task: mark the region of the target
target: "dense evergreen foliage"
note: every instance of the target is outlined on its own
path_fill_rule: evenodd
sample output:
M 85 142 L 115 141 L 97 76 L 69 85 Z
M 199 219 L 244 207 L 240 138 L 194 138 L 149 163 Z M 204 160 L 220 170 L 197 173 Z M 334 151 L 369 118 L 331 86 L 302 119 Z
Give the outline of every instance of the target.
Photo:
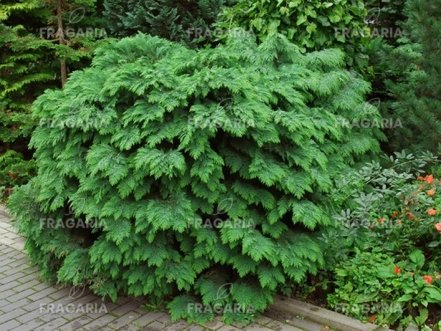
M 332 50 L 303 54 L 283 36 L 277 35 L 258 46 L 250 39 L 232 39 L 224 46 L 196 51 L 165 40 L 140 34 L 99 49 L 91 68 L 73 73 L 64 90 L 49 90 L 34 103 L 34 111 L 41 123 L 32 136 L 32 145 L 36 150 L 38 175 L 11 196 L 10 208 L 16 217 L 20 231 L 28 238 L 26 246 L 31 257 L 47 277 L 54 276 L 61 282 L 90 284 L 97 293 L 115 298 L 120 291 L 135 296 L 148 295 L 152 298 L 176 297 L 169 305 L 173 318 L 204 319 L 213 317 L 213 311 L 201 313 L 188 308 L 200 300 L 206 305 L 240 305 L 241 312 L 225 310 L 223 318 L 230 321 L 264 310 L 278 287 L 288 282 L 301 282 L 308 273 L 315 273 L 324 261 L 314 233 L 330 224 L 328 194 L 336 177 L 347 170 L 365 153 L 379 151 L 377 137 L 382 136 L 376 128 L 359 128 L 341 124 L 358 118 L 379 119 L 378 109 L 363 101 L 370 85 L 343 69 L 343 52 Z M 89 229 L 70 229 L 64 225 L 69 218 L 90 223 Z M 225 284 L 232 284 L 220 299 L 217 290 Z
M 406 148 L 414 150 L 426 150 L 437 151 L 441 137 L 441 37 L 441 3 L 427 0 L 409 0 L 406 5 L 405 12 L 407 19 L 402 27 L 406 32 L 406 37 L 401 39 L 398 48 L 388 48 L 383 59 L 383 67 L 388 67 L 386 86 L 392 99 L 387 105 L 388 116 L 401 120 L 403 127 L 390 132 L 390 149 L 395 150 Z
M 60 86 L 66 78 L 70 70 L 80 68 L 88 64 L 92 51 L 96 46 L 95 40 L 104 36 L 97 27 L 99 22 L 93 15 L 89 15 L 85 18 L 86 11 L 93 12 L 94 1 L 62 1 L 37 1 L 18 2 L 8 1 L 0 3 L 0 84 L 2 88 L 0 94 L 0 186 L 9 191 L 12 186 L 24 183 L 33 172 L 32 152 L 27 149 L 28 139 L 36 123 L 32 118 L 30 112 L 31 103 L 47 88 Z M 62 25 L 64 33 L 62 40 L 58 32 L 58 23 Z M 60 13 L 59 22 L 57 16 L 54 12 Z
M 161 37 L 174 41 L 182 42 L 190 46 L 202 45 L 214 41 L 216 34 L 212 27 L 223 4 L 230 2 L 223 0 L 140 0 L 104 0 L 104 16 L 108 21 L 109 27 L 112 35 L 118 37 L 123 37 L 133 35 L 138 32 L 142 32 Z
M 26 27 L 22 24 L 34 15 L 38 17 L 44 12 L 40 4 L 33 1 L 26 1 L 19 3 L 12 3 L 8 2 L 0 4 L 0 137 L 0 201 L 4 193 L 6 196 L 12 186 L 23 183 L 28 180 L 33 171 L 33 163 L 28 161 L 31 156 L 26 147 L 28 137 L 33 129 L 34 123 L 31 118 L 30 111 L 30 105 L 34 98 L 53 82 L 54 68 L 48 63 L 54 47 L 50 41 L 42 40 L 30 32 L 31 26 Z

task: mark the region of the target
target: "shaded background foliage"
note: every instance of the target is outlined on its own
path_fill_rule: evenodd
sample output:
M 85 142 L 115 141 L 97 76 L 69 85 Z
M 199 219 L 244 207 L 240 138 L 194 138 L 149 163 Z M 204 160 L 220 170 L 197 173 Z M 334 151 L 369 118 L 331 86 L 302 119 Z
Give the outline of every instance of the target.
M 395 150 L 407 148 L 413 151 L 429 150 L 433 152 L 439 152 L 441 131 L 441 3 L 427 0 L 409 0 L 406 4 L 404 13 L 408 19 L 400 25 L 406 33 L 405 37 L 398 40 L 398 46 L 391 49 L 385 60 L 390 69 L 392 77 L 387 77 L 386 86 L 392 100 L 386 104 L 388 114 L 403 121 L 403 127 L 392 131 L 390 135 L 390 144 L 389 148 Z
M 8 195 L 14 185 L 25 183 L 34 172 L 32 157 L 32 151 L 27 147 L 30 134 L 39 121 L 31 116 L 31 104 L 45 89 L 60 87 L 63 83 L 60 74 L 61 61 L 65 62 L 66 76 L 69 72 L 88 65 L 93 51 L 101 43 L 96 40 L 102 38 L 102 34 L 96 36 L 92 33 L 87 33 L 86 29 L 102 28 L 102 20 L 97 18 L 99 5 L 93 1 L 51 1 L 28 0 L 20 2 L 12 1 L 1 1 L 0 6 L 0 81 L 1 88 L 0 97 L 0 187 L 3 187 L 2 194 Z M 57 7 L 60 13 L 60 19 L 65 30 L 71 32 L 66 34 L 62 43 L 57 33 L 58 26 Z M 73 17 L 72 12 L 78 9 L 76 20 L 71 22 Z
M 347 55 L 347 64 L 361 68 L 365 66 L 367 58 L 361 53 L 361 48 L 367 40 L 364 35 L 368 10 L 363 1 L 359 0 L 345 0 L 336 2 L 317 0 L 312 1 L 292 0 L 267 1 L 263 0 L 256 1 L 241 0 L 221 13 L 217 26 L 225 30 L 240 27 L 247 29 L 257 35 L 259 39 L 263 40 L 278 33 L 285 35 L 290 40 L 301 47 L 304 51 L 318 50 L 327 48 L 336 47 L 344 49 Z
M 168 39 L 168 40 L 180 42 L 192 47 L 207 44 L 214 41 L 215 38 L 213 25 L 216 21 L 217 17 L 222 7 L 233 1 L 223 0 L 152 0 L 131 0 L 127 1 L 121 0 L 105 0 L 103 16 L 108 22 L 108 27 L 112 36 L 119 37 L 123 37 L 134 35 L 138 32 L 146 33 Z

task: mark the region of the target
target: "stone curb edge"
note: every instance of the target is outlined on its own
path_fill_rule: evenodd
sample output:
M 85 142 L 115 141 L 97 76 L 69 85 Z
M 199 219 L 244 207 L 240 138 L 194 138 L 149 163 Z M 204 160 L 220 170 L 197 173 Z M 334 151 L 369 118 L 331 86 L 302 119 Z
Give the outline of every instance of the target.
M 270 307 L 274 310 L 286 313 L 292 314 L 295 316 L 299 315 L 320 324 L 327 325 L 340 331 L 393 331 L 393 330 L 369 323 L 362 323 L 362 322 L 339 313 L 304 302 L 290 298 L 279 296 L 277 296 L 274 301 L 273 305 Z

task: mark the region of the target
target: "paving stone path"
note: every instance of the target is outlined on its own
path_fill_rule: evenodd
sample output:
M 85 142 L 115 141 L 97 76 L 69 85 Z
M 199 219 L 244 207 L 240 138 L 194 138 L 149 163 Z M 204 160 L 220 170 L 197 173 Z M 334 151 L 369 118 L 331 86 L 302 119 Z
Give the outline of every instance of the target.
M 227 331 L 231 330 L 268 331 L 303 331 L 297 327 L 263 316 L 254 323 L 244 328 L 228 326 L 217 320 L 206 325 L 190 325 L 185 322 L 172 322 L 168 314 L 161 312 L 150 312 L 141 307 L 142 302 L 131 298 L 120 298 L 117 303 L 105 302 L 84 288 L 68 288 L 46 283 L 40 280 L 38 270 L 29 264 L 29 260 L 24 252 L 24 240 L 16 234 L 12 226 L 11 221 L 4 208 L 0 205 L 0 331 L 53 330 L 143 330 L 147 331 L 164 330 L 176 331 L 185 330 L 191 331 L 206 330 Z

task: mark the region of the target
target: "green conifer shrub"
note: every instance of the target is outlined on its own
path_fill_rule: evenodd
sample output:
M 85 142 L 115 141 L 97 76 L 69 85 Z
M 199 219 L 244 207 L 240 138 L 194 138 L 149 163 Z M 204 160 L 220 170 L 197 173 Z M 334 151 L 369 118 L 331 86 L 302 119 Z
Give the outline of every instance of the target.
M 279 286 L 289 282 L 300 282 L 323 266 L 323 256 L 315 232 L 330 225 L 328 196 L 334 180 L 364 155 L 379 150 L 378 138 L 382 136 L 377 128 L 364 128 L 344 124 L 355 119 L 379 120 L 377 108 L 363 101 L 370 85 L 344 69 L 344 56 L 338 49 L 303 54 L 283 36 L 277 35 L 258 45 L 251 39 L 232 39 L 213 49 L 194 50 L 159 38 L 140 34 L 99 49 L 90 68 L 72 73 L 64 90 L 49 90 L 34 103 L 34 111 L 41 124 L 32 135 L 31 144 L 35 149 L 38 175 L 11 196 L 9 205 L 21 233 L 27 237 L 27 251 L 46 277 L 68 284 L 88 284 L 96 293 L 115 299 L 119 293 L 170 301 L 168 306 L 174 319 L 204 320 L 221 311 L 226 322 L 242 319 L 266 309 Z

